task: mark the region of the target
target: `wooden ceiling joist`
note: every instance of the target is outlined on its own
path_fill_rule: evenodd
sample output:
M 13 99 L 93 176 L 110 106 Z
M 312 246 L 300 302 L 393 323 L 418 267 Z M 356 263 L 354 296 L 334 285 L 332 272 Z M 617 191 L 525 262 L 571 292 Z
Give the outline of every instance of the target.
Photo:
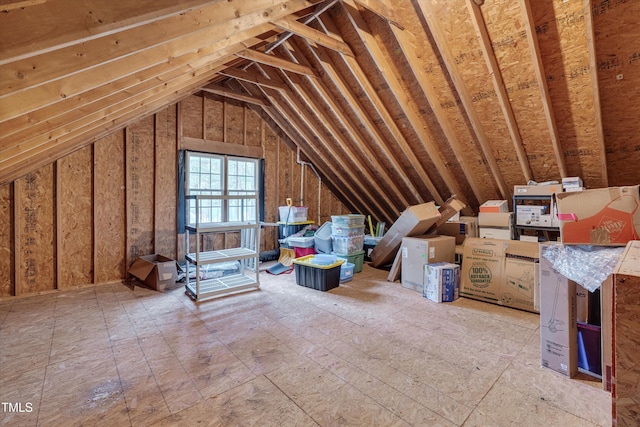
M 274 55 L 266 54 L 256 50 L 246 49 L 236 54 L 236 56 L 252 61 L 278 68 L 291 72 L 311 77 L 315 77 L 314 71 L 309 67 L 283 59 Z
M 439 49 L 444 62 L 465 110 L 474 131 L 477 140 L 481 148 L 498 189 L 500 197 L 507 200 L 511 199 L 511 191 L 508 187 L 500 170 L 492 150 L 480 119 L 477 114 L 472 103 L 471 98 L 454 63 L 453 55 L 438 21 L 434 17 L 427 0 L 417 0 L 420 8 Z
M 226 87 L 213 84 L 208 84 L 210 85 L 205 86 L 200 89 L 201 91 L 216 94 L 225 97 L 248 103 L 260 106 L 266 106 L 269 104 L 265 99 L 256 97 L 235 91 Z
M 284 19 L 273 20 L 272 23 L 282 29 L 282 30 L 289 31 L 312 42 L 316 43 L 327 48 L 349 56 L 354 56 L 354 55 L 350 47 L 341 39 L 339 39 L 318 31 L 289 17 Z
M 226 68 L 219 73 L 222 75 L 239 80 L 281 91 L 287 91 L 290 89 L 284 83 L 267 78 L 254 71 L 234 69 L 235 68 Z
M 537 37 L 529 0 L 518 0 L 522 13 L 528 43 L 533 61 L 534 69 L 536 78 L 540 92 L 545 117 L 549 131 L 554 152 L 559 171 L 562 178 L 567 176 L 564 154 L 562 151 L 559 136 L 552 104 L 545 76 L 543 64 L 539 49 Z
M 491 42 L 480 7 L 474 0 L 466 0 L 467 8 L 471 17 L 471 21 L 476 31 L 489 73 L 491 77 L 492 81 L 511 139 L 525 179 L 528 182 L 533 180 L 533 175 L 531 169 L 523 144 L 521 136 L 513 110 L 506 89 L 498 63 L 491 45 Z

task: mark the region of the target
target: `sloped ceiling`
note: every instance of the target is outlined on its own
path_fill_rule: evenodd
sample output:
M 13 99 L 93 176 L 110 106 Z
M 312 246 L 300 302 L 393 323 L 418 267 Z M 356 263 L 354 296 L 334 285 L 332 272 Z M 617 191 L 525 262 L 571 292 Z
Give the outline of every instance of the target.
M 408 205 L 434 200 L 439 204 L 454 194 L 473 208 L 488 199 L 510 199 L 514 185 L 580 175 L 588 188 L 640 183 L 640 0 L 537 0 L 328 0 L 320 1 L 288 0 L 144 0 L 121 2 L 54 0 L 0 1 L 0 184 L 7 183 L 189 95 L 212 93 L 253 104 L 322 175 L 346 205 L 391 222 Z

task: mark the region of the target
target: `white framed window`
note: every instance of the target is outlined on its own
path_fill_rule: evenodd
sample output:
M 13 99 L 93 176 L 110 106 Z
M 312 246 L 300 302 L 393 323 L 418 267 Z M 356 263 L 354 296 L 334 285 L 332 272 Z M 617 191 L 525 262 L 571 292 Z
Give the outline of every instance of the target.
M 187 152 L 185 185 L 187 195 L 242 196 L 255 196 L 259 190 L 259 161 L 255 159 L 205 153 Z M 257 207 L 255 198 L 242 199 L 238 198 L 223 198 L 210 200 L 201 200 L 199 206 L 198 219 L 196 213 L 195 203 L 190 203 L 188 223 L 194 224 L 197 219 L 199 223 L 211 223 L 255 220 Z

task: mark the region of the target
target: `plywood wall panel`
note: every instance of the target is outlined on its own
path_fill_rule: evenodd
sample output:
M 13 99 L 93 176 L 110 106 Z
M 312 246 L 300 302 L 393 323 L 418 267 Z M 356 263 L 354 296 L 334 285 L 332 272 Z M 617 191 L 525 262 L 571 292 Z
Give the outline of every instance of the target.
M 126 198 L 127 220 L 127 268 L 138 256 L 153 254 L 154 250 L 154 150 L 154 116 L 149 116 L 126 129 Z
M 232 100 L 226 100 L 224 113 L 225 138 L 224 142 L 242 145 L 244 144 L 244 128 L 245 124 L 244 115 L 244 109 L 243 104 Z
M 58 220 L 60 224 L 58 239 L 60 249 L 58 265 L 60 269 L 58 276 L 61 282 L 57 284 L 59 289 L 93 283 L 93 160 L 92 147 L 88 146 L 59 160 L 57 174 L 59 192 L 56 196 L 62 201 L 58 205 Z
M 592 12 L 595 31 L 596 59 L 597 63 L 604 136 L 607 149 L 607 165 L 610 185 L 615 186 L 636 184 L 640 182 L 640 173 L 637 166 L 640 162 L 640 125 L 638 103 L 640 96 L 640 1 L 593 1 Z
M 205 122 L 205 139 L 216 141 L 224 141 L 224 103 L 222 98 L 212 94 L 207 93 L 204 98 L 205 106 L 205 114 L 204 118 Z
M 183 123 L 182 128 L 184 137 L 203 138 L 203 98 L 198 96 L 191 95 L 183 99 L 180 103 L 180 105 Z
M 155 252 L 164 256 L 175 259 L 176 255 L 177 203 L 177 180 L 176 105 L 172 105 L 156 114 L 155 119 L 155 203 L 155 234 L 154 238 Z
M 262 128 L 263 122 L 260 116 L 254 111 L 246 106 L 244 107 L 245 115 L 244 144 L 248 146 L 259 147 L 261 146 L 263 137 L 262 132 Z
M 265 175 L 263 201 L 264 199 L 264 221 L 267 223 L 274 223 L 279 221 L 278 205 L 278 180 L 269 177 L 277 177 L 279 172 L 278 157 L 278 138 L 271 128 L 267 127 L 264 123 L 261 126 L 263 143 Z M 261 246 L 263 250 L 270 250 L 278 247 L 278 227 L 266 227 L 261 230 Z
M 125 197 L 125 156 L 124 131 L 119 131 L 97 141 L 94 145 L 94 159 L 95 165 L 94 176 L 95 182 L 94 207 L 95 247 L 96 258 L 95 267 L 95 283 L 102 283 L 125 278 L 128 265 L 126 261 L 126 220 Z
M 15 292 L 14 275 L 14 269 L 13 228 L 14 224 L 13 219 L 13 193 L 11 184 L 7 184 L 0 186 L 0 298 L 12 296 Z
M 17 274 L 16 293 L 20 295 L 37 293 L 43 291 L 54 290 L 56 286 L 55 249 L 55 200 L 54 166 L 51 164 L 25 176 L 17 181 L 19 190 L 15 196 L 18 201 L 21 216 L 19 229 L 17 230 L 19 245 L 16 249 L 21 255 Z
M 545 117 L 543 104 L 527 37 L 522 11 L 517 2 L 498 0 L 485 1 L 481 9 L 491 44 L 516 122 L 517 129 L 521 138 L 534 179 L 540 182 L 560 179 L 560 173 L 551 142 L 551 134 Z
M 470 98 L 471 105 L 485 134 L 501 173 L 508 188 L 513 188 L 513 185 L 522 184 L 524 180 L 495 91 L 488 72 L 478 38 L 464 0 L 454 0 L 443 2 L 431 1 L 434 15 L 439 22 L 452 55 L 455 69 Z
M 595 126 L 594 95 L 589 63 L 589 47 L 587 41 L 583 2 L 554 0 L 555 1 L 530 2 L 547 83 L 557 127 L 559 139 L 564 156 L 568 176 L 582 176 L 586 186 L 594 188 L 603 186 L 603 180 L 600 174 L 600 152 L 597 141 L 597 130 Z

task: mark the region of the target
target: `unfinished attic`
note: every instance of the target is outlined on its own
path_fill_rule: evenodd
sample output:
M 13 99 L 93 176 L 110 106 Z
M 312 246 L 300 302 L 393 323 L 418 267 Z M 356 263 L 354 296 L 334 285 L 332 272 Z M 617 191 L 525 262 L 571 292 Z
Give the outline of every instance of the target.
M 640 0 L 143 0 L 120 2 L 93 0 L 0 0 L 0 424 L 11 426 L 130 425 L 183 425 L 508 426 L 640 426 L 640 314 Z

